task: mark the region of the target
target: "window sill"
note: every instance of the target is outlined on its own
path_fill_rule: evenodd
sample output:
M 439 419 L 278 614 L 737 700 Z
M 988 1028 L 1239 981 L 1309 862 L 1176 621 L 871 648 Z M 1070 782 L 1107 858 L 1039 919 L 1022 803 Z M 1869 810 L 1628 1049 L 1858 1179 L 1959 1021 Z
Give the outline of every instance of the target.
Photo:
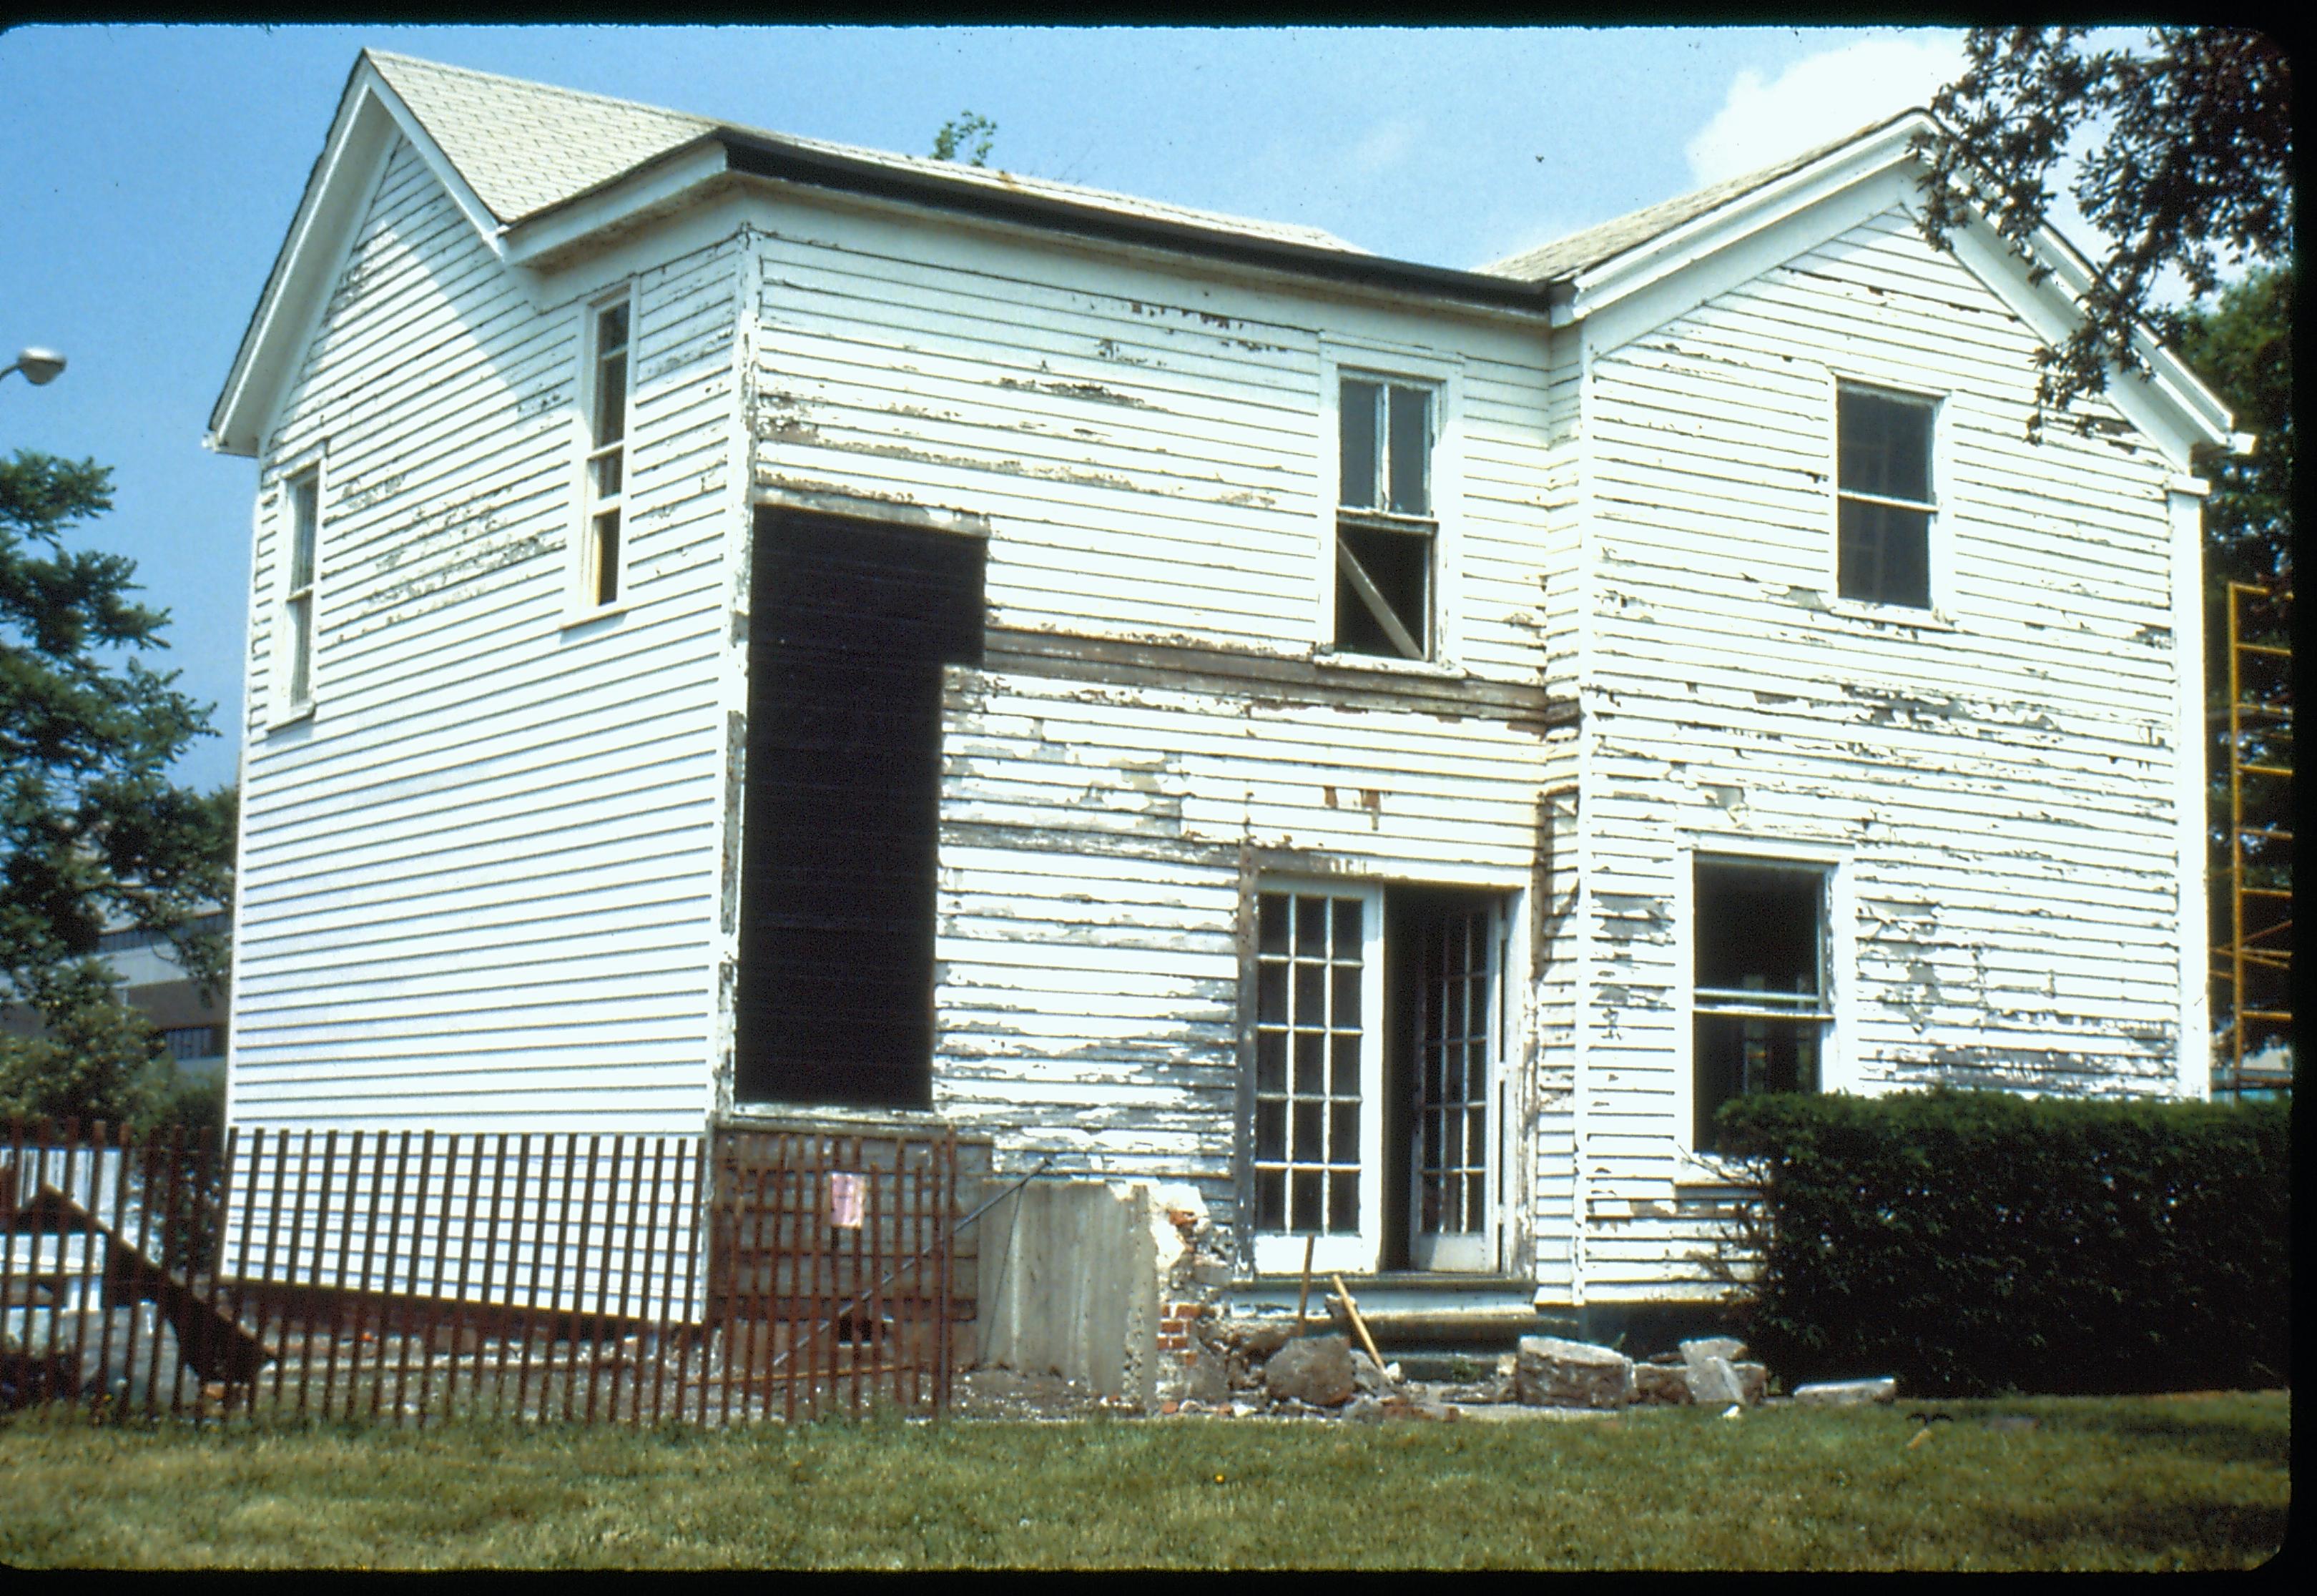
M 273 718 L 266 727 L 267 735 L 296 726 L 310 724 L 315 717 L 316 706 L 314 700 L 309 700 L 303 703 L 294 706 Z
M 1938 632 L 1960 632 L 1961 627 L 1952 615 L 1937 608 L 1924 609 L 1833 596 L 1824 602 L 1828 612 L 1849 620 L 1869 622 L 1879 628 L 1900 627 Z
M 618 620 L 630 609 L 630 600 L 622 598 L 606 605 L 582 610 L 568 610 L 559 622 L 559 630 L 568 632 L 596 623 Z
M 1327 668 L 1403 674 L 1447 681 L 1471 680 L 1471 672 L 1458 665 L 1432 661 L 1421 661 L 1321 647 L 1314 650 L 1315 664 Z

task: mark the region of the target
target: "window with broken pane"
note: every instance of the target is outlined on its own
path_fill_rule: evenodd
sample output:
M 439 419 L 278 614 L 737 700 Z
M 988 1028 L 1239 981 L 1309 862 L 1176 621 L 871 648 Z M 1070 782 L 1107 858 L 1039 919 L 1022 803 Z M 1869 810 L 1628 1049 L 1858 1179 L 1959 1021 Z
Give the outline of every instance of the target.
M 1307 893 L 1263 892 L 1257 899 L 1254 1179 L 1257 1229 L 1295 1235 L 1352 1235 L 1361 1229 L 1362 1052 L 1367 902 L 1361 898 Z
M 1695 935 L 1693 1146 L 1702 1152 L 1715 1148 L 1714 1113 L 1731 1098 L 1753 1092 L 1819 1091 L 1823 1033 L 1831 1015 L 1825 976 L 1825 872 L 1814 868 L 1780 864 L 1699 860 L 1695 875 Z
M 1838 593 L 1845 598 L 1918 608 L 1930 607 L 1929 536 L 1935 504 L 1932 477 L 1934 405 L 1929 399 L 1844 387 L 1838 394 Z
M 1432 656 L 1436 536 L 1432 474 L 1438 394 L 1433 387 L 1346 375 L 1339 392 L 1340 431 L 1335 647 L 1344 651 L 1418 659 Z

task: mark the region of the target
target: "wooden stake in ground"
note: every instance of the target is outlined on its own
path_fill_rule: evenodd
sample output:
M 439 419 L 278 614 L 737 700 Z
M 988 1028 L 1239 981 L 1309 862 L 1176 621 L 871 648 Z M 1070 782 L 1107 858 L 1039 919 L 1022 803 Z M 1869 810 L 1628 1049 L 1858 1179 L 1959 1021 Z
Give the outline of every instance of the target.
M 1358 1310 L 1356 1303 L 1344 1282 L 1340 1273 L 1329 1276 L 1337 1295 L 1344 1306 L 1348 1317 L 1362 1343 L 1380 1373 L 1384 1370 L 1385 1365 Z
M 1306 1311 L 1316 1238 L 1314 1235 L 1307 1236 L 1296 1314 L 1295 1336 L 1301 1338 L 1304 1333 Z

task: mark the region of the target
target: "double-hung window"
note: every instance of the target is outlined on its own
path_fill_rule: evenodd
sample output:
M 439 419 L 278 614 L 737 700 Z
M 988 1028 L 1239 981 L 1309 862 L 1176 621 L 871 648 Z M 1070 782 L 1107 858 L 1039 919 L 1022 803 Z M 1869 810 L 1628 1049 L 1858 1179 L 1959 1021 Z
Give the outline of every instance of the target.
M 1930 606 L 1930 533 L 1937 509 L 1933 479 L 1934 400 L 1847 386 L 1838 389 L 1838 592 L 1845 599 L 1925 609 Z
M 291 476 L 285 484 L 287 564 L 282 609 L 286 691 L 285 710 L 295 712 L 308 708 L 312 701 L 315 590 L 319 516 L 319 471 L 318 466 Z
M 1345 374 L 1340 384 L 1339 488 L 1336 545 L 1335 647 L 1340 651 L 1421 660 L 1436 654 L 1437 528 L 1433 465 L 1439 424 L 1440 391 L 1435 386 L 1378 376 Z
M 1830 1020 L 1826 938 L 1828 878 L 1823 869 L 1790 864 L 1699 859 L 1695 866 L 1693 1146 L 1703 1152 L 1715 1147 L 1714 1115 L 1723 1102 L 1754 1092 L 1818 1092 L 1825 1033 Z
M 585 510 L 578 574 L 578 600 L 583 610 L 607 607 L 622 597 L 625 462 L 630 380 L 631 304 L 625 297 L 595 307 L 590 317 L 587 389 L 588 450 L 585 464 Z

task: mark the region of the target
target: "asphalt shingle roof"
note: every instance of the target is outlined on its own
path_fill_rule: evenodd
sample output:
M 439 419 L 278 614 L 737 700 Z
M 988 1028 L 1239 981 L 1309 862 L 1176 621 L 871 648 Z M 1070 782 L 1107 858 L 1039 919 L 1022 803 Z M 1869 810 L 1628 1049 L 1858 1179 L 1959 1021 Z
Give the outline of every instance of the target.
M 719 131 L 1015 194 L 1033 195 L 1141 218 L 1355 254 L 1368 252 L 1319 228 L 1252 219 L 959 164 L 803 138 L 379 51 L 367 51 L 369 59 L 497 218 L 509 224 L 553 209 L 655 159 Z
M 1481 272 L 1527 281 L 1543 281 L 1576 274 L 1645 243 L 1750 192 L 1798 171 L 1914 112 L 1909 111 L 1880 121 L 1780 162 L 1624 215 L 1536 248 L 1479 268 Z

